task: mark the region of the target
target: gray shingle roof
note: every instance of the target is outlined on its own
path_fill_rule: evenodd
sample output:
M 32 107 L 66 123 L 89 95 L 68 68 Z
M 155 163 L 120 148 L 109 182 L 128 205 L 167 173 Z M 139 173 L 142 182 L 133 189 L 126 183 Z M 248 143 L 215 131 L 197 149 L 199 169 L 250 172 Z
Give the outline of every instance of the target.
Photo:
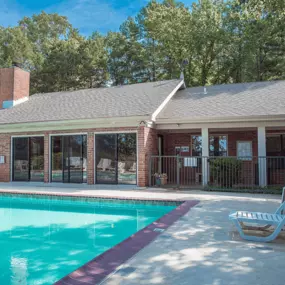
M 225 117 L 254 116 L 281 115 L 285 115 L 285 81 L 272 81 L 268 82 L 245 83 L 210 86 L 207 87 L 207 94 L 204 94 L 204 87 L 200 87 L 188 88 L 177 92 L 158 116 L 158 120 L 161 119 L 171 118 L 178 119 L 178 118 L 207 119 Z
M 107 88 L 87 89 L 75 91 L 38 94 L 31 96 L 28 101 L 20 104 L 10 109 L 0 110 L 0 124 L 15 123 L 53 121 L 68 120 L 89 119 L 115 117 L 123 117 L 151 115 L 182 80 L 169 80 L 165 81 L 144 83 Z

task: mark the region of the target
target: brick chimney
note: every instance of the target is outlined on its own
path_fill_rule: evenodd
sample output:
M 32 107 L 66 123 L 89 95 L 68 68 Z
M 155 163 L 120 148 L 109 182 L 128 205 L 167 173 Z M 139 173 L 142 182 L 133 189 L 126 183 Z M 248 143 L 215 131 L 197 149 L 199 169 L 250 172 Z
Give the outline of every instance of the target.
M 0 109 L 4 109 L 12 107 L 23 102 L 27 101 L 29 97 L 30 77 L 30 73 L 26 71 L 15 65 L 10 68 L 0 68 Z

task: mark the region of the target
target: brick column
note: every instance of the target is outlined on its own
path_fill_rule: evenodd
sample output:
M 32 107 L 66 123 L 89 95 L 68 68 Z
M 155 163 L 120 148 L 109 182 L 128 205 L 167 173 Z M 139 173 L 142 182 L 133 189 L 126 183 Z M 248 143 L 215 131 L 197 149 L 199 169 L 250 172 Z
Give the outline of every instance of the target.
M 49 162 L 50 154 L 49 137 L 49 133 L 45 133 L 44 136 L 44 181 L 45 183 L 49 183 Z
M 94 153 L 94 133 L 90 132 L 89 134 L 88 132 L 87 143 L 87 183 L 91 185 L 94 184 L 94 159 L 95 161 Z
M 0 156 L 4 156 L 4 160 L 5 160 L 3 164 L 0 164 L 0 182 L 8 182 L 10 181 L 11 169 L 11 139 L 10 135 L 2 134 L 0 136 Z
M 158 153 L 158 139 L 156 130 L 152 128 L 141 126 L 138 130 L 138 179 L 137 177 L 139 187 L 144 187 L 149 186 L 149 164 L 151 155 L 157 155 Z

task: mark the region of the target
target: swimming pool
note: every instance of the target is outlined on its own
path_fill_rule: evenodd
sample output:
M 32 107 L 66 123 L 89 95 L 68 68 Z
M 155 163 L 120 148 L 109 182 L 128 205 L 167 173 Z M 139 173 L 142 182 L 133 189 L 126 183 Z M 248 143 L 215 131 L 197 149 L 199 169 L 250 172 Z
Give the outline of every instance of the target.
M 47 285 L 55 282 L 97 256 L 109 249 L 177 207 L 177 203 L 162 203 L 148 202 L 77 198 L 60 198 L 39 196 L 11 195 L 0 195 L 0 246 L 1 250 L 0 259 L 0 284 L 11 285 Z

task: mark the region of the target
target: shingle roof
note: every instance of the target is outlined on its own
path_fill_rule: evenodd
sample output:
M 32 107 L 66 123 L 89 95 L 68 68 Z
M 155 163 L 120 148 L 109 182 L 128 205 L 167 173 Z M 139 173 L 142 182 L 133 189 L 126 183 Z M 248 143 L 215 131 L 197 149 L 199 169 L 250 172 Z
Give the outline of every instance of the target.
M 237 84 L 233 84 L 210 86 L 206 88 L 207 94 L 204 94 L 204 87 L 199 87 L 189 88 L 179 91 L 172 98 L 166 106 L 160 113 L 157 118 L 160 119 L 172 118 L 177 119 L 179 118 L 206 119 L 226 117 L 256 116 L 279 115 L 285 115 L 285 81 L 271 81 L 267 82 L 243 83 Z
M 75 91 L 47 93 L 43 94 L 36 94 L 30 97 L 28 101 L 20 104 L 10 109 L 0 110 L 0 124 L 14 123 L 35 122 L 87 119 L 117 117 L 126 117 L 151 115 L 182 80 L 169 80 L 165 81 L 144 83 L 107 88 L 87 89 Z

